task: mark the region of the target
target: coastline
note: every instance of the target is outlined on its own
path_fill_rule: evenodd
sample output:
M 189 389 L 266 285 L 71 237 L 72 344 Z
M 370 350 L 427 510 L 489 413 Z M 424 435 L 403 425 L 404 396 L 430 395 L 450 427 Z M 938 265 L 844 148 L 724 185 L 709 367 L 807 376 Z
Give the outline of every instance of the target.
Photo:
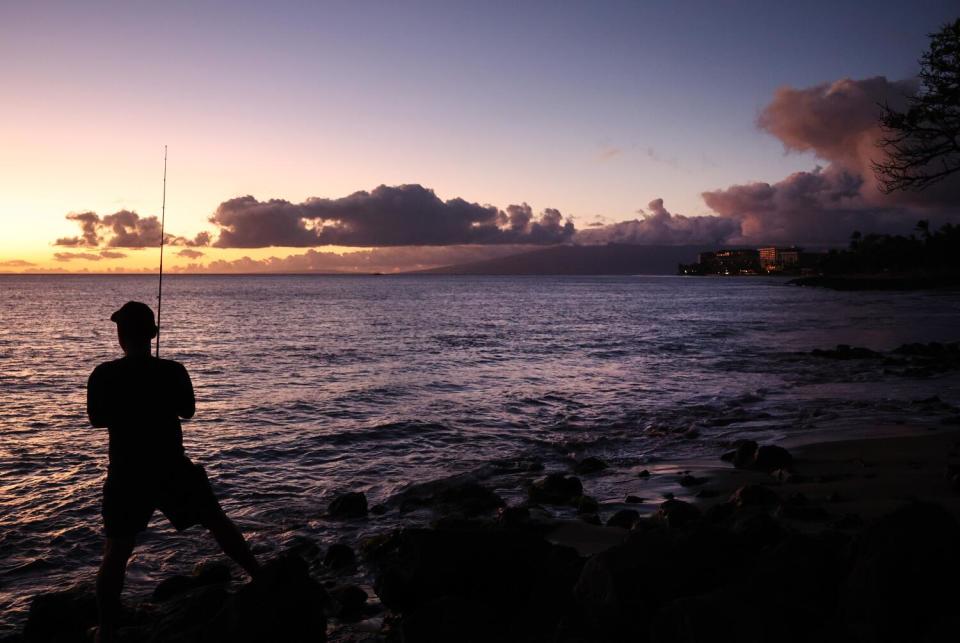
M 510 640 L 613 641 L 628 637 L 654 641 L 767 640 L 889 640 L 882 628 L 901 633 L 918 615 L 878 615 L 871 600 L 913 592 L 926 596 L 935 582 L 960 564 L 960 543 L 943 539 L 960 531 L 958 481 L 946 475 L 960 470 L 960 428 L 889 426 L 869 435 L 792 444 L 776 470 L 707 460 L 666 462 L 628 473 L 632 481 L 623 496 L 645 487 L 659 497 L 626 504 L 600 525 L 598 510 L 619 507 L 613 500 L 583 497 L 579 479 L 624 473 L 587 458 L 567 472 L 529 471 L 528 501 L 508 507 L 494 491 L 463 481 L 436 481 L 401 500 L 434 513 L 430 527 L 410 526 L 352 543 L 299 543 L 268 564 L 274 575 L 251 584 L 233 583 L 227 565 L 200 566 L 193 576 L 162 580 L 152 598 L 131 608 L 123 641 L 156 640 L 153 630 L 188 640 L 226 640 L 249 628 L 274 627 L 278 608 L 284 625 L 335 641 Z M 77 631 L 91 624 L 91 587 L 36 597 L 25 635 L 5 636 L 4 642 L 54 640 L 37 635 L 39 624 Z M 369 513 L 351 498 L 328 510 L 329 520 L 376 521 L 376 507 Z M 919 555 L 941 559 L 942 565 L 903 577 L 904 558 Z M 765 633 L 758 637 L 727 637 L 744 617 Z M 559 519 L 546 509 L 553 505 L 577 506 L 578 518 Z M 573 489 L 548 481 L 571 480 L 579 480 Z M 877 578 L 876 587 L 862 587 L 865 577 Z M 918 542 L 929 542 L 931 551 L 917 550 Z M 757 613 L 738 615 L 748 604 Z M 934 599 L 923 610 L 940 609 Z M 928 624 L 937 633 L 942 620 Z M 875 554 L 864 560 L 864 547 Z

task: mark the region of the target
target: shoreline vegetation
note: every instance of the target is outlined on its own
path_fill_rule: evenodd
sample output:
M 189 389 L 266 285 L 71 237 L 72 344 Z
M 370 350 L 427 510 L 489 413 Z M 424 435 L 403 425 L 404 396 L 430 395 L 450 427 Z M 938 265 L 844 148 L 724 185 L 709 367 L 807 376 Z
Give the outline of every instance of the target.
M 916 290 L 960 287 L 960 226 L 945 223 L 939 230 L 931 231 L 928 221 L 918 221 L 914 233 L 908 236 L 852 233 L 848 249 L 816 253 L 805 252 L 797 247 L 786 248 L 731 249 L 699 254 L 697 263 L 678 266 L 678 273 L 682 275 L 713 275 L 736 276 L 767 275 L 795 276 L 787 285 L 820 287 L 837 290 Z
M 121 642 L 299 641 L 380 642 L 457 641 L 648 641 L 652 643 L 735 641 L 875 641 L 950 640 L 960 626 L 952 591 L 960 570 L 960 410 L 934 397 L 917 403 L 938 410 L 939 423 L 860 427 L 858 435 L 832 431 L 828 441 L 807 435 L 808 443 L 761 444 L 743 439 L 725 442 L 712 459 L 615 465 L 585 454 L 549 471 L 537 458 L 517 458 L 489 463 L 496 475 L 463 474 L 410 486 L 383 503 L 371 506 L 361 491 L 335 495 L 322 516 L 365 536 L 323 543 L 299 537 L 268 562 L 262 578 L 240 583 L 228 563 L 204 561 L 189 575 L 174 575 L 159 582 L 150 597 L 126 601 Z M 0 638 L 2 642 L 83 641 L 97 617 L 92 583 L 33 597 L 24 631 Z M 895 375 L 929 377 L 960 369 L 960 342 L 905 345 L 887 353 L 843 345 L 810 353 L 825 360 L 880 360 Z M 593 480 L 616 481 L 617 497 L 590 497 Z M 407 517 L 398 528 L 376 529 L 378 517 L 392 511 Z

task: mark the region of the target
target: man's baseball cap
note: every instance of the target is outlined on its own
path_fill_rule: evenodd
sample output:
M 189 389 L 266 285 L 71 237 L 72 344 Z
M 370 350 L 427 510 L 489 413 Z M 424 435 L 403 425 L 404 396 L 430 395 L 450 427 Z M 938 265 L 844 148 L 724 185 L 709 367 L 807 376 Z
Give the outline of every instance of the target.
M 110 320 L 116 323 L 120 326 L 130 328 L 138 328 L 152 332 L 156 329 L 154 313 L 149 306 L 141 302 L 129 301 L 111 315 Z

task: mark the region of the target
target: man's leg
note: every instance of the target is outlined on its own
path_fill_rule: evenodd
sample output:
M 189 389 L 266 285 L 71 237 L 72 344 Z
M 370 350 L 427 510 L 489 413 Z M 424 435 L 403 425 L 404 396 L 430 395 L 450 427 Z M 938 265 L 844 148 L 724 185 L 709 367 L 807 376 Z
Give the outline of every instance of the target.
M 207 515 L 201 524 L 208 529 L 224 552 L 239 565 L 253 578 L 259 574 L 260 565 L 250 549 L 248 544 L 241 532 L 219 506 Z
M 106 643 L 114 640 L 117 621 L 120 609 L 120 597 L 124 582 L 126 567 L 134 546 L 134 538 L 127 538 L 107 537 L 105 542 L 103 558 L 96 580 L 96 593 L 99 616 L 99 627 L 96 639 L 98 643 Z

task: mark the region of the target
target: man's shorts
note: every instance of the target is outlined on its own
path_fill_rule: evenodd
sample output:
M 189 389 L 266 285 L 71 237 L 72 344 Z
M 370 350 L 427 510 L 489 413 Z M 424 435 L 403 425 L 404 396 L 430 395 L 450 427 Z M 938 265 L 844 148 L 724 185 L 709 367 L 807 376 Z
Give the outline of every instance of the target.
M 200 523 L 221 509 L 214 494 L 204 468 L 185 459 L 162 468 L 148 476 L 109 473 L 103 487 L 102 513 L 106 537 L 131 539 L 146 528 L 155 509 L 160 509 L 178 531 Z

